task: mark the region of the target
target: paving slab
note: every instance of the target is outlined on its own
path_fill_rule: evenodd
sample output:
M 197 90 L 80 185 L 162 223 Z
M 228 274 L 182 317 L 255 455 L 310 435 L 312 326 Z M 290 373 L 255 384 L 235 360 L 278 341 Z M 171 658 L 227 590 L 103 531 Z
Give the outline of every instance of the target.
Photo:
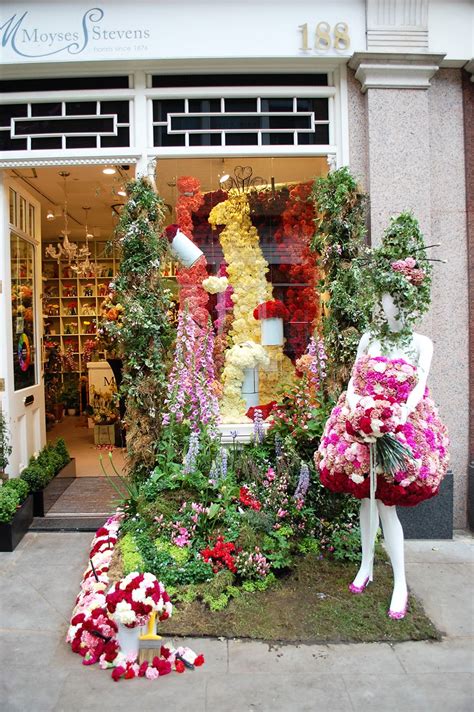
M 465 673 L 445 673 L 442 677 L 434 673 L 416 674 L 355 675 L 349 674 L 343 676 L 354 712 L 391 712 L 395 710 L 402 710 L 406 712 L 472 712 L 473 706 L 474 680 L 472 675 Z
M 437 564 L 446 563 L 462 563 L 474 566 L 474 538 L 468 535 L 461 534 L 456 534 L 453 540 L 415 540 L 405 541 L 405 559 L 406 563 L 433 563 Z
M 280 674 L 276 671 L 272 673 L 261 673 L 257 665 L 252 673 L 235 673 L 224 677 L 216 675 L 208 677 L 206 695 L 206 710 L 210 712 L 255 712 L 314 712 L 318 710 L 327 710 L 331 712 L 341 712 L 352 711 L 352 705 L 342 678 L 336 675 L 317 675 L 313 669 L 309 668 L 289 676 Z
M 474 647 L 472 638 L 447 638 L 440 643 L 436 641 L 410 641 L 402 643 L 398 643 L 393 646 L 394 653 L 406 673 L 428 673 L 459 672 L 474 673 Z

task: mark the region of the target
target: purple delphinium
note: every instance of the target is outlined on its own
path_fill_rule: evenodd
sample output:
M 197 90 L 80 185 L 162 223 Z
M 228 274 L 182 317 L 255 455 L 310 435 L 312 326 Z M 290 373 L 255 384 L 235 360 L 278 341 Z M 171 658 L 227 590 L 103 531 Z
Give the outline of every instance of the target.
M 228 461 L 228 453 L 226 448 L 221 448 L 221 459 L 220 464 L 221 468 L 220 477 L 223 479 L 225 479 L 227 475 Z
M 188 448 L 184 460 L 183 474 L 190 474 L 195 468 L 197 456 L 199 452 L 200 445 L 199 440 L 199 434 L 195 432 L 191 432 Z
M 262 411 L 257 408 L 254 412 L 254 416 L 253 419 L 254 423 L 253 430 L 253 435 L 254 443 L 259 444 L 263 443 L 265 436 L 265 430 L 263 424 L 263 416 Z
M 310 475 L 308 466 L 305 462 L 301 464 L 299 479 L 294 495 L 294 499 L 300 500 L 304 500 L 306 496 L 308 489 L 310 481 Z

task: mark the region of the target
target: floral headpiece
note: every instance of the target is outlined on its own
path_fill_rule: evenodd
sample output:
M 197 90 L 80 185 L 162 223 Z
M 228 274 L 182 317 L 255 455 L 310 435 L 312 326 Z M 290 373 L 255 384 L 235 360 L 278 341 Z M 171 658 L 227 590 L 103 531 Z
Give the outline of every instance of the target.
M 408 343 L 411 337 L 413 324 L 429 309 L 431 282 L 432 262 L 442 260 L 433 260 L 427 257 L 426 250 L 437 245 L 426 246 L 418 222 L 412 213 L 406 212 L 392 218 L 383 236 L 381 245 L 370 252 L 369 259 L 365 265 L 365 306 L 372 310 L 380 304 L 380 299 L 384 293 L 390 293 L 399 312 L 399 317 L 403 324 L 402 329 L 395 333 L 390 330 L 384 313 L 380 308 L 376 308 L 372 320 L 371 333 L 384 343 L 393 344 Z

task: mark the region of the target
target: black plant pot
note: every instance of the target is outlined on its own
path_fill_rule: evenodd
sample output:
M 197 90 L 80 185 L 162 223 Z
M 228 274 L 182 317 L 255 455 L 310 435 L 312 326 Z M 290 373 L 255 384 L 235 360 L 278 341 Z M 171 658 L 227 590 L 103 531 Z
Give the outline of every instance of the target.
M 33 496 L 29 495 L 16 512 L 11 522 L 7 523 L 0 523 L 0 551 L 5 552 L 13 552 L 29 528 L 33 519 Z
M 33 493 L 33 513 L 34 517 L 44 517 L 54 504 L 70 485 L 76 477 L 76 465 L 75 458 L 72 458 L 67 465 L 66 464 L 48 484 L 44 489 Z

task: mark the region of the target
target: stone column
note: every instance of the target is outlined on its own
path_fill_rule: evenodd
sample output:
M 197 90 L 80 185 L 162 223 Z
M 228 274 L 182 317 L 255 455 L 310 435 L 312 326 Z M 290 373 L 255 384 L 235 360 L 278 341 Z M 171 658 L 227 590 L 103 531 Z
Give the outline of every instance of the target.
M 431 337 L 436 347 L 429 384 L 451 436 L 451 466 L 454 473 L 454 523 L 458 528 L 466 525 L 466 480 L 468 457 L 468 385 L 469 381 L 467 335 L 468 326 L 467 261 L 465 206 L 464 149 L 462 123 L 462 98 L 460 70 L 438 70 L 443 55 L 403 53 L 357 52 L 349 62 L 366 98 L 365 112 L 367 127 L 366 183 L 370 201 L 369 214 L 372 245 L 379 242 L 391 216 L 410 209 L 419 221 L 427 244 L 441 243 L 441 247 L 430 250 L 430 257 L 448 259 L 448 265 L 435 264 L 432 294 L 432 307 L 420 326 L 420 331 Z

